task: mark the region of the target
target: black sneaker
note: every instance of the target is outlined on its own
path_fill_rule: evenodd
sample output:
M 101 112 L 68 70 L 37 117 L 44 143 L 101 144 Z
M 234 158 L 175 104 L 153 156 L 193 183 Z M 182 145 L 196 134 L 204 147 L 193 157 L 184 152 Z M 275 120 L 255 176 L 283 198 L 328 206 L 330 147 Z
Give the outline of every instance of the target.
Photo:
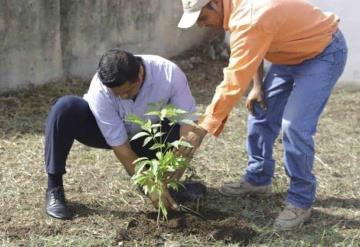
M 46 213 L 52 217 L 59 219 L 69 219 L 71 215 L 70 211 L 67 206 L 65 201 L 64 188 L 61 186 L 46 191 L 46 200 L 45 204 L 46 209 Z

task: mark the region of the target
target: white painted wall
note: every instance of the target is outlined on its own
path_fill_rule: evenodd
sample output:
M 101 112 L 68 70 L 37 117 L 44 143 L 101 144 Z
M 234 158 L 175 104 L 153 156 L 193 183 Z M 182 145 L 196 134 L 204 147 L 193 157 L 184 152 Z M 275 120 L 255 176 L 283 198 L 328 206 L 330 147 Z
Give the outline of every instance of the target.
M 340 80 L 341 80 L 340 85 L 354 85 L 360 89 L 360 15 L 359 11 L 360 7 L 360 0 L 308 0 L 318 7 L 324 11 L 329 11 L 334 13 L 338 15 L 341 19 L 340 23 L 340 27 L 347 41 L 349 51 L 347 64 L 343 75 Z

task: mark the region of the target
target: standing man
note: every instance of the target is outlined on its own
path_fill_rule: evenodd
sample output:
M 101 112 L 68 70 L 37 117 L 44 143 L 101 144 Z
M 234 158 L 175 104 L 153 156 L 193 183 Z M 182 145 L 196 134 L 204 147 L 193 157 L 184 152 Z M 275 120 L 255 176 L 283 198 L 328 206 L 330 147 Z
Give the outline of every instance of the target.
M 278 230 L 289 230 L 300 226 L 310 217 L 311 207 L 315 199 L 316 179 L 312 172 L 314 159 L 314 136 L 319 118 L 334 86 L 344 69 L 347 56 L 347 47 L 343 35 L 338 28 L 339 18 L 331 13 L 325 13 L 304 0 L 183 0 L 184 13 L 179 23 L 179 28 L 188 28 L 197 23 L 201 27 L 222 28 L 230 32 L 230 46 L 231 52 L 229 64 L 224 70 L 224 78 L 217 88 L 211 104 L 207 108 L 204 118 L 200 121 L 198 130 L 190 133 L 186 138 L 195 148 L 186 151 L 192 154 L 207 133 L 218 136 L 222 130 L 230 112 L 246 91 L 253 77 L 253 86 L 247 98 L 246 105 L 249 110 L 247 143 L 248 157 L 248 166 L 244 175 L 238 182 L 225 183 L 220 189 L 221 193 L 228 196 L 241 196 L 245 194 L 270 194 L 275 163 L 272 157 L 273 144 L 282 128 L 283 136 L 285 170 L 290 179 L 290 185 L 284 209 L 275 220 L 274 227 Z M 269 60 L 273 64 L 263 81 L 263 59 Z
M 130 113 L 146 119 L 151 119 L 152 123 L 160 121 L 157 117 L 144 115 L 148 110 L 149 103 L 163 102 L 157 105 L 158 111 L 167 104 L 171 104 L 190 113 L 194 113 L 196 109 L 196 103 L 190 91 L 186 76 L 174 63 L 158 56 L 148 55 L 135 56 L 130 53 L 117 49 L 111 49 L 104 54 L 100 60 L 97 72 L 92 80 L 88 91 L 83 98 L 75 96 L 65 96 L 60 98 L 52 108 L 46 122 L 45 135 L 45 164 L 48 177 L 48 188 L 46 192 L 46 211 L 48 215 L 61 219 L 69 218 L 71 214 L 66 203 L 63 185 L 63 176 L 66 172 L 65 167 L 67 158 L 74 140 L 94 148 L 111 149 L 130 175 L 134 174 L 134 161 L 139 157 L 154 158 L 156 150 L 148 150 L 149 145 L 143 146 L 143 140 L 139 139 L 129 142 L 130 138 L 140 130 L 138 126 L 125 121 Z M 186 124 L 179 124 L 171 127 L 164 120 L 162 130 L 167 136 L 167 141 L 172 142 L 187 134 L 194 127 Z M 177 205 L 166 188 L 162 196 L 165 206 L 169 209 L 177 210 Z M 149 193 L 149 197 L 154 205 L 158 207 L 158 195 Z M 179 179 L 184 171 L 179 171 L 172 174 L 174 179 Z

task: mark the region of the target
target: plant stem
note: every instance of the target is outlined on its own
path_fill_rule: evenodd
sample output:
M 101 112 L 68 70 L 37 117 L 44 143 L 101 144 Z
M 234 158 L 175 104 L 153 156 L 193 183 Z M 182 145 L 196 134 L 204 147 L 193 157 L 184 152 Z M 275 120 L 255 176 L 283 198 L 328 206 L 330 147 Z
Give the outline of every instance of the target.
M 164 143 L 166 144 L 166 142 L 175 125 L 176 124 L 172 124 L 172 125 L 165 138 Z M 169 147 L 167 144 L 165 148 L 165 152 L 167 152 Z M 161 151 L 164 153 L 162 149 Z M 172 121 L 171 123 L 173 123 Z
M 158 203 L 159 201 L 158 205 L 158 209 L 157 222 L 157 226 L 159 229 L 160 223 L 159 225 L 160 221 L 160 217 L 161 209 L 160 205 L 161 195 L 161 190 L 159 190 L 159 199 Z

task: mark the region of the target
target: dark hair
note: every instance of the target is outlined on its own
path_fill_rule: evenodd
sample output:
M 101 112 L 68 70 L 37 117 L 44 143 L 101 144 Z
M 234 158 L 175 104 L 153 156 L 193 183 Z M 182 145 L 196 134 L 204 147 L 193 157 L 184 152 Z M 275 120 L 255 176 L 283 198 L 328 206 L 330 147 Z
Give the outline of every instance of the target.
M 110 88 L 120 86 L 127 81 L 131 82 L 135 81 L 138 77 L 141 62 L 141 58 L 136 57 L 132 54 L 128 52 L 115 48 L 114 48 L 107 51 L 101 58 L 99 62 L 98 68 L 97 70 L 99 78 L 104 85 Z

